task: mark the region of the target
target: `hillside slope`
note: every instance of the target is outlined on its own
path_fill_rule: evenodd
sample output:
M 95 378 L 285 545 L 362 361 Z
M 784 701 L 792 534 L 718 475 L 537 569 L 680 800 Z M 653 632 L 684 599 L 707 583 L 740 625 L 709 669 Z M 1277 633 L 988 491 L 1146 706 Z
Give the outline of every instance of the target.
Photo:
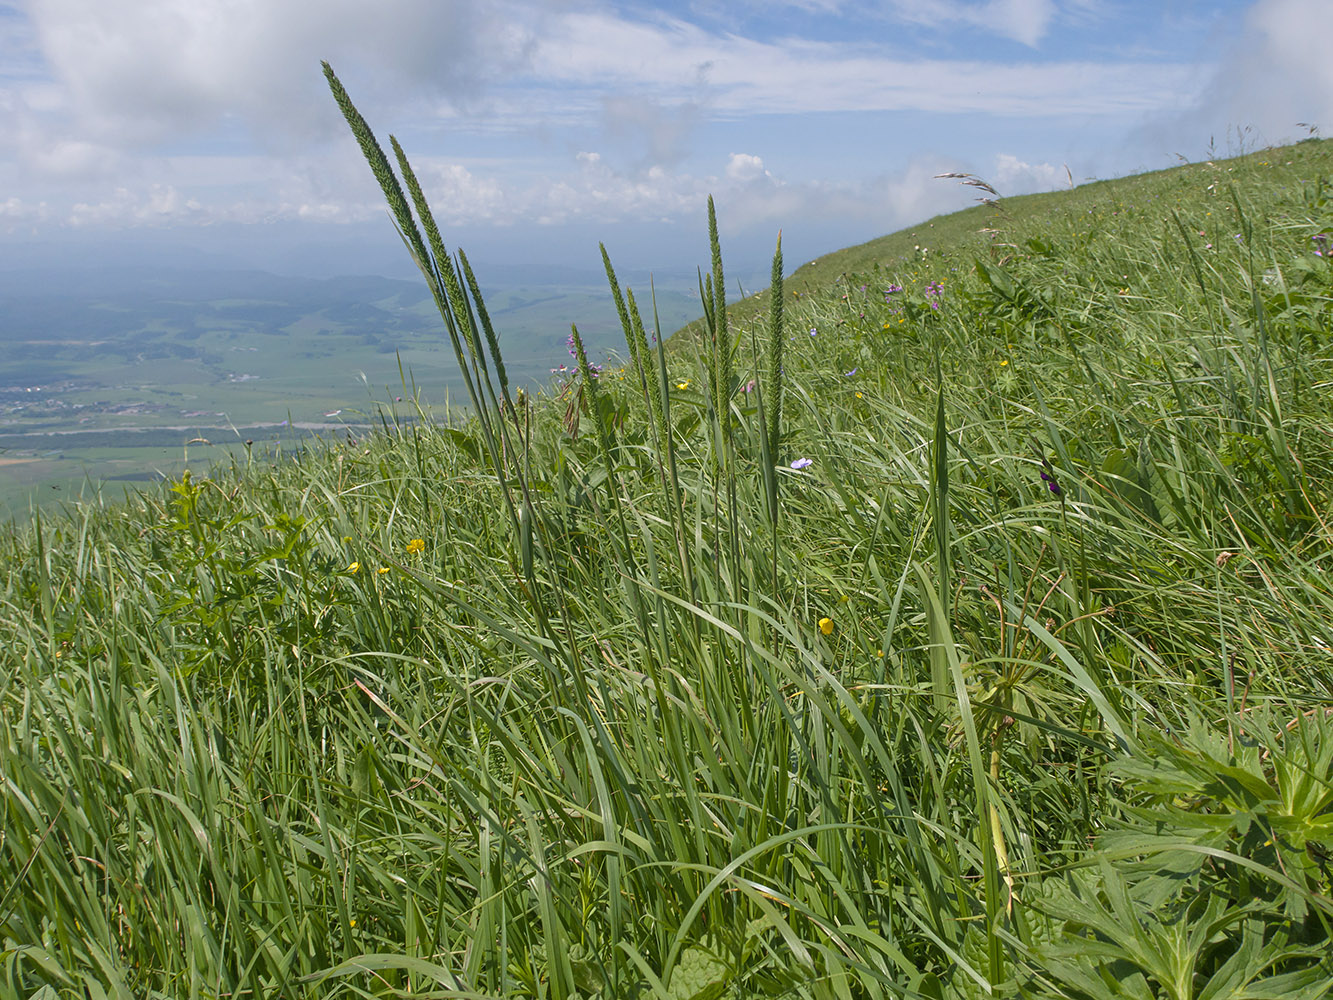
M 383 430 L 274 463 L 244 462 L 143 493 L 126 505 L 86 505 L 0 533 L 0 939 L 0 996 L 704 998 L 1230 998 L 1326 995 L 1333 984 L 1333 279 L 1332 147 L 1315 143 L 1049 197 L 1047 212 L 966 213 L 947 224 L 999 230 L 903 256 L 902 239 L 813 264 L 779 326 L 709 332 L 699 357 L 654 350 L 626 310 L 631 361 L 595 376 L 589 364 L 536 400 L 507 390 L 493 340 L 472 338 L 477 408 L 466 423 L 400 422 L 386 400 Z M 483 314 L 458 288 L 452 317 Z
M 1071 227 L 1088 239 L 1115 238 L 1128 226 L 1168 219 L 1170 209 L 1198 205 L 1202 196 L 1225 202 L 1229 185 L 1256 186 L 1283 192 L 1297 189 L 1311 177 L 1329 170 L 1329 141 L 1308 141 L 1233 158 L 1187 164 L 1163 170 L 1082 184 L 1068 190 L 1003 198 L 996 205 L 982 205 L 927 220 L 918 225 L 831 253 L 801 265 L 785 281 L 786 294 L 796 296 L 826 291 L 842 280 L 854 285 L 889 272 L 906 279 L 944 255 L 964 263 L 977 256 L 993 261 L 1004 261 L 1033 252 L 1024 241 Z M 735 322 L 743 323 L 767 313 L 768 289 L 764 289 L 729 305 Z M 698 333 L 698 318 L 672 335 L 671 341 Z M 940 184 L 956 183 L 942 178 Z

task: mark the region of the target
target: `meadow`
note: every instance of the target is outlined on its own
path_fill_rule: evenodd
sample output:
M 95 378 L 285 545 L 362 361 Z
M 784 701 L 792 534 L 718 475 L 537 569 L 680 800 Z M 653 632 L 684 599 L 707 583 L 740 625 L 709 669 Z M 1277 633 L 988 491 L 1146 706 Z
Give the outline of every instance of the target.
M 715 227 L 702 282 L 703 321 L 665 343 L 649 297 L 608 282 L 626 333 L 625 362 L 596 372 L 576 331 L 577 368 L 541 397 L 519 391 L 465 257 L 449 254 L 396 142 L 390 162 L 329 70 L 330 83 L 426 276 L 463 378 L 470 416 L 395 422 L 353 442 L 332 439 L 286 463 L 241 463 L 146 490 L 125 505 L 79 505 L 4 532 L 0 997 L 113 997 L 953 998 L 998 996 L 1202 1000 L 1325 996 L 1333 986 L 1333 270 L 1332 145 L 1315 141 L 971 211 L 821 262 L 760 297 L 731 306 Z

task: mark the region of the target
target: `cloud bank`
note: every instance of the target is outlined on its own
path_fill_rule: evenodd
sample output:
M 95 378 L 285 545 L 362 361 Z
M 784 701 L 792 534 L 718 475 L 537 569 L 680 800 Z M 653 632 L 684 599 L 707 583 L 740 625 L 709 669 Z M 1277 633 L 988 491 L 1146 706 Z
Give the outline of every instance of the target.
M 1158 9 L 1145 0 L 1109 10 L 1090 0 L 787 0 L 786 4 L 697 2 L 674 11 L 616 6 L 609 0 L 189 0 L 21 0 L 0 12 L 0 231 L 40 227 L 195 226 L 225 222 L 358 222 L 383 216 L 380 197 L 324 88 L 317 62 L 330 59 L 371 121 L 401 136 L 446 224 L 508 227 L 692 218 L 708 193 L 716 195 L 735 226 L 774 227 L 796 217 L 889 229 L 969 203 L 967 195 L 932 177 L 945 169 L 981 173 L 1007 194 L 1065 186 L 1065 161 L 1084 157 L 1074 172 L 1113 172 L 1131 148 L 1153 155 L 1229 124 L 1254 126 L 1265 141 L 1291 136 L 1296 121 L 1333 123 L 1333 29 L 1323 0 L 1265 0 L 1196 16 L 1218 33 L 1200 52 L 1128 26 Z M 1087 126 L 1121 160 L 1100 164 L 1060 135 Z M 785 27 L 792 17 L 827 30 L 798 32 Z

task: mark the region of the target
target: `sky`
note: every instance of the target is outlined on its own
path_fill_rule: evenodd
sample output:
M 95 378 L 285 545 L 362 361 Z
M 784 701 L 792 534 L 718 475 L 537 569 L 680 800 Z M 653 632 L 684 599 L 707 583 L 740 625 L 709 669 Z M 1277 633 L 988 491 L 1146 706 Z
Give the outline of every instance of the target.
M 422 180 L 450 243 L 496 265 L 597 268 L 599 238 L 624 267 L 684 271 L 706 261 L 706 198 L 715 196 L 727 258 L 760 273 L 780 229 L 790 266 L 970 204 L 977 191 L 934 175 L 957 170 L 982 176 L 1004 195 L 1047 190 L 1300 139 L 1320 127 L 1333 136 L 1332 0 L 701 0 L 671 4 L 585 0 L 0 0 L 0 267 L 50 259 L 245 262 L 274 271 L 306 274 L 403 273 L 410 268 L 375 186 L 326 88 L 319 61 L 328 60 L 382 140 L 397 134 Z

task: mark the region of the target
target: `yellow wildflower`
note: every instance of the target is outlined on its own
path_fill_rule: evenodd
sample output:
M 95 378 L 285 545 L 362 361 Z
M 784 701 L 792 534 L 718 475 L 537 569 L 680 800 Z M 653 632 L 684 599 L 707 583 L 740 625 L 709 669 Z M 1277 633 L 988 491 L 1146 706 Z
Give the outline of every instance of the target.
M 347 572 L 351 574 L 355 574 L 359 572 L 360 568 L 360 564 L 358 561 L 354 561 L 348 565 Z
M 689 380 L 684 380 L 676 384 L 677 390 L 685 390 L 690 384 Z
M 416 538 L 409 541 L 406 546 L 406 552 L 409 554 L 419 554 L 424 552 L 425 546 L 424 540 L 420 538 Z
M 378 575 L 382 575 L 386 574 L 390 572 L 390 567 L 381 567 L 376 570 Z
M 834 623 L 830 618 L 825 617 L 820 619 L 818 624 L 820 632 L 824 635 L 827 636 L 832 634 L 834 630 Z

